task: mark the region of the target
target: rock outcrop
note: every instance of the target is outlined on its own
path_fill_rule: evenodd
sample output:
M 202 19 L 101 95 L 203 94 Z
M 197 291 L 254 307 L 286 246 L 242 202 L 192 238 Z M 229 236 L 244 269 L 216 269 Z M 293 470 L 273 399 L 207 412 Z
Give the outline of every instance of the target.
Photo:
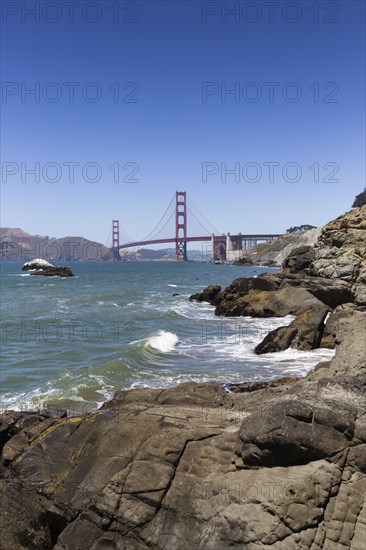
M 208 285 L 210 286 L 206 287 L 202 293 L 198 293 L 194 295 L 191 296 L 190 299 L 192 302 L 193 300 L 200 301 L 211 302 L 217 295 L 221 290 L 221 286 L 217 285 Z
M 288 349 L 290 347 L 302 350 L 311 350 L 320 347 L 322 340 L 325 326 L 324 322 L 328 313 L 328 308 L 324 305 L 318 305 L 320 306 L 307 309 L 301 313 L 287 326 L 280 327 L 270 332 L 258 346 L 256 346 L 255 351 L 258 354 L 281 351 Z M 330 340 L 328 347 L 332 349 L 334 346 Z
M 314 246 L 321 232 L 321 228 L 313 228 L 315 229 L 292 233 L 286 233 L 275 239 L 270 241 L 258 244 L 252 248 L 242 252 L 245 254 L 243 263 L 241 263 L 241 258 L 231 263 L 234 265 L 252 265 L 274 267 L 280 268 L 285 258 L 296 248 L 304 246 Z
M 325 226 L 322 231 L 315 247 L 316 257 L 313 263 L 312 270 L 315 275 L 332 280 L 341 280 L 346 281 L 352 284 L 354 288 L 356 304 L 366 306 L 366 205 L 355 209 L 339 217 Z
M 250 266 L 254 265 L 254 261 L 250 258 L 246 256 L 244 256 L 232 262 L 233 265 L 240 266 Z
M 336 343 L 335 337 L 331 335 L 336 317 L 332 314 L 329 319 L 329 328 L 325 322 L 327 313 L 331 313 L 340 306 L 353 303 L 359 307 L 366 307 L 366 205 L 339 217 L 322 228 L 320 235 L 315 247 L 303 246 L 293 250 L 283 262 L 282 272 L 261 275 L 254 278 L 238 278 L 229 287 L 213 294 L 206 289 L 201 293 L 190 297 L 194 300 L 207 301 L 216 307 L 215 315 L 264 317 L 294 315 L 298 317 L 288 326 L 279 328 L 268 334 L 264 340 L 256 349 L 257 354 L 278 351 L 293 347 L 306 350 L 321 346 L 334 347 Z
M 313 264 L 315 257 L 315 251 L 313 247 L 309 246 L 304 246 L 293 249 L 285 259 L 282 265 L 283 269 L 288 269 L 292 273 L 296 273 L 301 272 L 309 268 Z
M 25 263 L 22 267 L 22 271 L 29 271 L 31 275 L 49 276 L 53 276 L 68 277 L 75 275 L 69 267 L 59 266 L 54 266 L 49 262 L 43 259 L 36 259 Z

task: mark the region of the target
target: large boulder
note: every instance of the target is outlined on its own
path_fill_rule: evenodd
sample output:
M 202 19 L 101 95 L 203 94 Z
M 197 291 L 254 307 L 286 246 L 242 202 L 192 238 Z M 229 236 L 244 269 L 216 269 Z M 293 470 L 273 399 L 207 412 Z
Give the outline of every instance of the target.
M 197 293 L 195 294 L 190 296 L 189 300 L 192 301 L 196 301 L 201 302 L 203 301 L 211 303 L 212 301 L 221 290 L 221 286 L 217 285 L 208 285 L 201 293 Z
M 246 294 L 229 301 L 221 301 L 215 310 L 215 315 L 233 316 L 270 317 L 281 317 L 289 315 L 297 315 L 306 309 L 315 308 L 321 303 L 311 293 L 302 288 L 298 288 L 286 287 L 276 291 L 251 290 Z
M 357 311 L 357 307 L 352 303 L 348 303 L 343 305 L 338 306 L 335 310 L 331 312 L 325 326 L 320 344 L 320 347 L 334 349 L 336 345 L 340 344 L 340 335 L 341 333 L 340 328 L 342 324 L 347 320 L 351 319 L 356 311 Z
M 318 307 L 308 309 L 299 314 L 294 321 L 287 326 L 280 327 L 268 333 L 264 339 L 255 349 L 255 354 L 261 354 L 286 350 L 290 347 L 306 351 L 320 347 L 324 329 L 324 322 L 329 311 L 327 307 L 320 303 Z
M 282 269 L 288 269 L 291 273 L 295 273 L 302 272 L 311 267 L 313 262 L 315 258 L 315 252 L 313 246 L 301 246 L 291 251 L 285 259 L 282 265 Z
M 232 262 L 232 265 L 239 266 L 250 266 L 254 265 L 254 261 L 250 258 L 246 256 L 244 256 Z
M 324 332 L 324 338 L 336 330 L 335 339 L 336 353 L 327 371 L 327 376 L 338 376 L 342 373 L 347 376 L 356 376 L 361 372 L 366 373 L 366 312 L 355 308 L 352 303 L 339 308 L 334 313 L 334 324 Z M 309 375 L 312 379 L 324 376 L 321 369 Z M 326 327 L 331 320 L 331 316 L 326 323 Z
M 280 288 L 289 287 L 304 288 L 319 300 L 331 308 L 335 308 L 342 304 L 348 303 L 353 301 L 355 295 L 353 286 L 348 282 L 341 280 L 330 280 L 319 277 L 309 276 L 300 273 L 298 274 L 286 274 Z
M 329 307 L 334 308 L 341 304 L 353 301 L 355 295 L 353 286 L 346 281 L 338 280 L 328 280 L 323 278 L 306 275 L 300 273 L 280 272 L 269 274 L 264 274 L 257 277 L 235 279 L 228 287 L 223 290 L 217 285 L 209 285 L 203 292 L 192 295 L 189 300 L 206 301 L 216 307 L 215 315 L 234 316 L 250 315 L 257 316 L 281 316 L 289 313 L 296 314 L 292 302 L 296 294 L 302 299 L 303 293 L 285 290 L 291 288 L 306 291 Z M 277 302 L 288 302 L 288 308 L 284 307 L 279 311 Z M 263 309 L 269 310 L 261 313 L 260 301 L 263 305 Z M 271 304 L 267 302 L 276 302 Z
M 42 276 L 48 276 L 71 277 L 75 275 L 69 267 L 61 266 L 51 266 L 53 267 L 49 267 L 34 271 L 35 272 L 30 272 L 31 275 Z
M 316 257 L 312 266 L 312 271 L 314 275 L 331 279 L 341 279 L 356 285 L 364 283 L 366 271 L 366 205 L 344 214 L 328 224 L 323 228 L 315 248 Z
M 236 452 L 242 458 L 244 468 L 261 467 L 290 466 L 304 464 L 328 457 L 330 459 L 350 445 L 354 436 L 356 414 L 356 407 L 351 404 L 344 405 L 340 411 L 336 405 L 336 401 L 330 399 L 321 403 L 311 400 L 288 399 L 264 408 L 259 418 L 252 415 L 243 421 L 240 431 Z
M 273 291 L 278 289 L 283 279 L 282 273 L 273 273 L 271 274 L 263 274 L 256 277 L 241 277 L 236 279 L 227 287 L 223 290 L 217 285 L 210 285 L 204 289 L 201 293 L 196 293 L 190 297 L 190 301 L 206 301 L 215 306 L 232 301 L 245 295 L 251 290 L 258 290 Z

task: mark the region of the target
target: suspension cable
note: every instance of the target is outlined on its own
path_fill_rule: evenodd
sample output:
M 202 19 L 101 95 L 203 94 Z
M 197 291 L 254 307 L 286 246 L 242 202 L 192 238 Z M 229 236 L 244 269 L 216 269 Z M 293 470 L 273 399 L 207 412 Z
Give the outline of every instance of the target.
M 163 220 L 168 211 L 172 204 L 175 197 L 175 192 L 167 208 L 164 213 L 160 219 L 158 223 L 154 228 L 147 236 L 142 239 L 141 238 L 141 242 L 149 239 L 151 235 L 155 232 L 160 224 Z M 166 226 L 166 223 L 163 227 L 157 234 L 159 234 L 162 229 Z M 170 221 L 171 217 L 171 215 L 169 219 L 168 221 Z
M 170 216 L 162 227 L 158 232 L 153 235 L 154 239 L 150 239 L 150 240 L 154 240 L 156 236 L 157 237 L 160 234 L 170 221 L 174 215 L 175 214 L 175 210 L 173 210 Z M 146 240 L 148 239 L 143 239 Z
M 124 227 L 120 226 L 120 234 L 123 234 L 121 235 L 127 237 L 127 239 L 126 243 L 123 244 L 128 244 L 130 242 L 134 242 L 137 240 L 132 238 L 126 233 L 126 231 L 122 228 Z
M 109 244 L 112 244 L 111 240 L 112 226 L 111 224 L 109 234 L 107 238 L 107 240 L 105 245 L 108 249 L 109 248 Z
M 202 217 L 214 231 L 213 232 L 218 235 L 221 234 L 209 221 L 202 213 L 199 209 L 195 204 L 192 199 L 188 196 L 188 199 L 190 202 Z M 212 233 L 212 231 L 208 231 L 208 233 Z M 193 213 L 192 214 L 193 216 Z M 207 232 L 207 229 L 206 230 Z
M 207 233 L 208 233 L 210 236 L 212 232 L 204 226 L 196 216 L 192 210 L 187 206 L 187 208 L 188 212 L 192 215 L 197 222 L 205 231 Z

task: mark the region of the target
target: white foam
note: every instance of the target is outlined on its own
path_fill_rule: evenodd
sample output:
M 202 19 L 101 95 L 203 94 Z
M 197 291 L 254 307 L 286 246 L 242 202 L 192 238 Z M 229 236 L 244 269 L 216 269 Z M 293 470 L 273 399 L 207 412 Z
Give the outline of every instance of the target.
M 89 404 L 92 410 L 99 407 L 106 401 L 112 398 L 116 389 L 101 376 L 91 374 L 87 376 L 87 380 L 80 382 L 75 381 L 71 386 L 66 389 L 59 387 L 55 381 L 49 381 L 42 387 L 36 388 L 28 392 L 13 392 L 4 394 L 1 399 L 0 406 L 0 411 L 4 410 L 27 411 L 40 410 L 48 407 L 50 402 L 56 403 L 60 401 L 62 406 L 72 412 L 75 403 L 76 411 L 81 409 L 76 404 Z M 97 383 L 99 387 L 94 389 L 96 401 L 92 404 L 84 399 L 80 393 L 84 390 L 88 388 L 90 380 Z M 60 375 L 60 379 L 71 378 L 71 374 L 67 372 Z
M 208 320 L 216 319 L 215 314 L 214 316 L 215 307 L 207 303 L 203 302 L 199 303 L 195 303 L 187 301 L 180 300 L 179 303 L 175 302 L 173 306 L 171 304 L 167 304 L 162 307 L 162 311 L 172 311 L 176 313 L 182 317 L 189 319 Z
M 167 284 L 168 288 L 169 287 L 177 288 L 178 285 L 174 284 Z
M 177 335 L 173 333 L 162 330 L 159 330 L 157 335 L 152 337 L 148 338 L 145 344 L 145 347 L 150 347 L 159 351 L 163 353 L 167 353 L 174 350 L 175 347 L 179 341 L 179 339 Z
M 38 258 L 24 263 L 23 268 L 38 269 L 41 267 L 54 267 L 53 264 L 52 264 L 46 260 Z

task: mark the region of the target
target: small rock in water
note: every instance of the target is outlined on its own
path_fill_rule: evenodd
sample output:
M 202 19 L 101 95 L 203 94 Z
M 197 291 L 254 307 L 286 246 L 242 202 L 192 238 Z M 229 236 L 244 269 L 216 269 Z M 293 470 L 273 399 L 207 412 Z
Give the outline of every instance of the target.
M 30 271 L 31 275 L 55 276 L 66 277 L 75 276 L 69 267 L 61 266 L 55 266 L 46 260 L 38 258 L 25 263 L 22 267 L 22 271 Z

